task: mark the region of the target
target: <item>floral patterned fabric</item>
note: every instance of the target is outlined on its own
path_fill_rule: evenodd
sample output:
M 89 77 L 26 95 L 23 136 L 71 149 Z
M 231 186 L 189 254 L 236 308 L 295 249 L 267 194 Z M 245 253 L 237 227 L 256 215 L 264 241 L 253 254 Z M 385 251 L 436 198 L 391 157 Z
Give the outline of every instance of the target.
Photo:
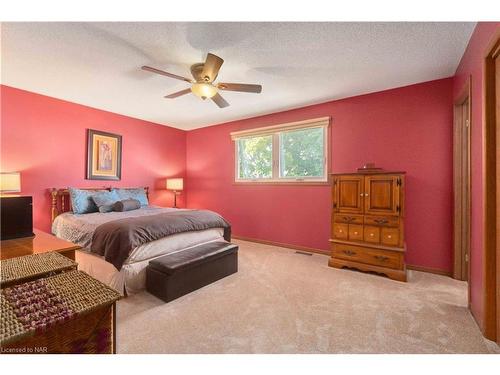
M 83 214 L 95 212 L 98 212 L 98 208 L 93 199 L 92 200 L 92 196 L 98 193 L 103 192 L 103 190 L 85 190 L 69 187 L 69 192 L 73 213 L 78 214 Z
M 92 195 L 92 199 L 98 208 L 99 212 L 104 213 L 113 211 L 113 206 L 116 202 L 120 201 L 120 198 L 115 190 L 110 191 L 103 191 Z
M 52 225 L 52 233 L 58 237 L 72 242 L 89 250 L 91 245 L 94 231 L 100 225 L 109 221 L 118 220 L 130 217 L 135 217 L 147 215 L 156 215 L 165 212 L 173 212 L 180 209 L 159 207 L 155 206 L 144 206 L 137 210 L 121 212 L 111 212 L 104 214 L 97 212 L 84 215 L 76 215 L 71 212 L 66 212 L 56 217 Z

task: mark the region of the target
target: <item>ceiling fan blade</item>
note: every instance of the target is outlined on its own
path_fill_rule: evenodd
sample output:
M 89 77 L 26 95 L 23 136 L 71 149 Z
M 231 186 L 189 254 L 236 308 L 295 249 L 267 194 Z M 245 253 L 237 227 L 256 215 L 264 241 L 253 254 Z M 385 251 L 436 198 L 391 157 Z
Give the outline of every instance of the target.
M 216 103 L 219 108 L 224 108 L 228 106 L 229 106 L 229 104 L 221 95 L 217 93 L 211 99 Z
M 163 97 L 166 98 L 171 99 L 176 98 L 189 93 L 191 92 L 191 88 L 187 88 L 187 89 L 182 90 L 168 95 Z
M 216 86 L 221 90 L 234 91 L 242 92 L 257 93 L 261 93 L 262 89 L 262 85 L 251 84 L 229 83 L 220 83 Z
M 202 78 L 207 82 L 213 82 L 216 78 L 221 67 L 224 61 L 223 59 L 213 54 L 209 53 L 207 55 L 206 61 L 205 61 L 202 73 Z
M 193 82 L 189 79 L 188 78 L 177 75 L 160 70 L 152 67 L 146 66 L 142 66 L 142 68 L 140 69 L 147 71 L 162 75 L 172 78 L 192 83 Z

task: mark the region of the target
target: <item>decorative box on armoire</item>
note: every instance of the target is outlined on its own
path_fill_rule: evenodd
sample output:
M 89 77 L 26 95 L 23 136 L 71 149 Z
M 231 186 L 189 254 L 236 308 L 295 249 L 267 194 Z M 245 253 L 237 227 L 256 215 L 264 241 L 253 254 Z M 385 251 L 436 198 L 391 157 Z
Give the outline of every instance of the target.
M 404 260 L 404 255 L 406 247 L 404 237 L 404 206 L 405 172 L 391 172 L 375 169 L 358 169 L 358 173 L 338 174 L 332 174 L 332 200 L 331 255 L 329 266 L 339 268 L 345 267 L 382 274 L 399 281 L 406 281 L 406 268 Z

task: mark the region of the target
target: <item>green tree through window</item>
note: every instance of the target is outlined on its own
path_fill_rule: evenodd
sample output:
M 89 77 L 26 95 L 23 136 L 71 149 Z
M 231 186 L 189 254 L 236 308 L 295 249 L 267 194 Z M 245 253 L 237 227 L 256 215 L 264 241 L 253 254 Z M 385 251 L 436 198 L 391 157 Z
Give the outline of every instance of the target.
M 326 142 L 328 123 L 326 119 L 319 119 L 319 125 L 290 128 L 277 126 L 275 130 L 263 128 L 264 133 L 260 133 L 258 128 L 253 135 L 250 131 L 240 138 L 235 138 L 237 153 L 236 165 L 237 169 L 236 179 L 240 181 L 248 180 L 257 182 L 261 180 L 286 182 L 291 181 L 327 181 L 327 146 Z
M 323 162 L 324 156 L 324 147 L 323 128 L 306 129 L 297 130 L 280 133 L 280 177 L 285 178 L 322 177 L 324 174 L 324 166 Z
M 272 135 L 267 136 L 261 136 L 243 139 L 238 140 L 239 166 L 239 179 L 246 179 L 272 178 Z

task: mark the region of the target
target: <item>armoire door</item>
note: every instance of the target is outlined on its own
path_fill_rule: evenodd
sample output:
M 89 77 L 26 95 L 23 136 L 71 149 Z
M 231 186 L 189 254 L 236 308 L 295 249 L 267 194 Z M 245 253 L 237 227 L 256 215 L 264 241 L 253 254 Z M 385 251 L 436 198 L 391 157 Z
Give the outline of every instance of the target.
M 363 188 L 364 180 L 363 176 L 354 176 L 340 176 L 336 178 L 334 182 L 335 186 L 334 193 L 334 197 L 335 209 L 340 212 L 353 213 L 363 213 L 363 200 L 364 192 Z
M 365 214 L 384 215 L 398 215 L 400 211 L 400 190 L 401 178 L 397 176 L 383 175 L 377 175 L 373 176 L 366 176 L 364 183 L 364 202 Z

